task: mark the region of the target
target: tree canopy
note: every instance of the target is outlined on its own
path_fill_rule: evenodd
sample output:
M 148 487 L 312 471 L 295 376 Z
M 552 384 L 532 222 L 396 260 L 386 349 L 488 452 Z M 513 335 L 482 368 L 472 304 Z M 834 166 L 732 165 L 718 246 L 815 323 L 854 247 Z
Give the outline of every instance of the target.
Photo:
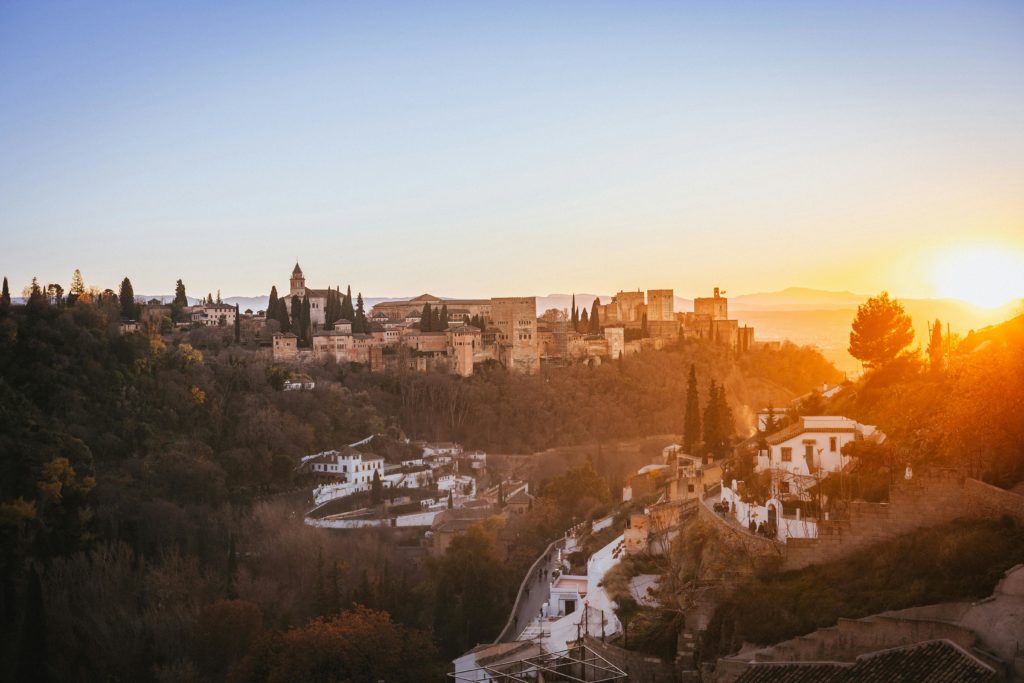
M 880 295 L 868 299 L 865 303 L 860 305 L 852 325 L 849 349 L 851 355 L 864 363 L 865 367 L 871 369 L 880 367 L 898 358 L 913 341 L 914 335 L 911 318 L 905 313 L 903 307 L 898 301 L 890 299 L 888 293 L 883 291 Z

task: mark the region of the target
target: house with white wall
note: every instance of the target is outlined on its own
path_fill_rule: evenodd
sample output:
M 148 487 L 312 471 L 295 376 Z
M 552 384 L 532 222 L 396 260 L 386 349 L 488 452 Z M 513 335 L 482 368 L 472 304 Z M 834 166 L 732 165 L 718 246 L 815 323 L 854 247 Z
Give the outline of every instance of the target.
M 799 418 L 794 424 L 764 438 L 768 449 L 759 451 L 757 457 L 756 472 L 771 471 L 773 492 L 781 496 L 803 496 L 809 488 L 831 474 L 841 471 L 851 463 L 851 458 L 842 454 L 843 447 L 856 440 L 870 440 L 880 443 L 886 438 L 875 426 L 861 424 L 852 419 L 840 416 L 807 416 Z

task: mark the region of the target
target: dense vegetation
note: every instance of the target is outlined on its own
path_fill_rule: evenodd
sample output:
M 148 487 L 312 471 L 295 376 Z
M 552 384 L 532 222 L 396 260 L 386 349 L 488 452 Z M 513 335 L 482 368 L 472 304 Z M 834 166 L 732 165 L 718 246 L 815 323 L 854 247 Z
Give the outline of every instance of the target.
M 309 643 L 351 632 L 353 622 L 382 642 L 420 642 L 425 668 L 494 636 L 500 629 L 523 571 L 547 542 L 572 522 L 607 507 L 615 449 L 603 442 L 655 432 L 681 432 L 688 369 L 694 363 L 703 387 L 716 377 L 734 404 L 784 399 L 834 376 L 834 371 L 813 351 L 793 347 L 736 358 L 722 350 L 696 343 L 595 368 L 565 368 L 521 378 L 492 368 L 468 380 L 441 374 L 378 375 L 330 364 L 309 369 L 320 382 L 313 392 L 280 392 L 286 372 L 252 350 L 219 341 L 203 349 L 135 334 L 119 336 L 115 325 L 122 312 L 112 296 L 83 298 L 73 305 L 51 306 L 39 295 L 24 306 L 0 306 L 0 648 L 4 680 L 262 681 L 306 678 L 306 665 L 328 670 L 347 654 L 335 647 L 309 648 Z M 383 431 L 423 438 L 448 438 L 491 450 L 525 450 L 572 443 L 594 443 L 594 460 L 545 484 L 533 510 L 507 527 L 495 522 L 453 544 L 445 556 L 429 562 L 395 530 L 335 535 L 307 527 L 297 521 L 306 497 L 293 470 L 299 456 Z M 395 680 L 428 678 L 416 662 L 395 674 L 392 660 L 382 656 L 370 675 Z M 788 364 L 802 369 L 790 376 L 777 369 Z
M 1024 560 L 1024 529 L 1010 521 L 961 520 L 874 546 L 838 561 L 785 573 L 774 573 L 749 580 L 718 606 L 703 639 L 701 657 L 705 662 L 739 649 L 743 642 L 769 645 L 834 624 L 839 617 L 857 618 L 889 610 L 963 599 L 977 599 L 990 594 L 1005 570 Z

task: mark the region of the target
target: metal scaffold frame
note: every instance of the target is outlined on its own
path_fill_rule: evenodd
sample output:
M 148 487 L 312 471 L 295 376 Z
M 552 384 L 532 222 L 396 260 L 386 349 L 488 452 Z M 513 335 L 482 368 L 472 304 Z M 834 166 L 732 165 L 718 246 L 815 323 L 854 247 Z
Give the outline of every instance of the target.
M 586 646 L 581 645 L 569 649 L 502 663 L 491 666 L 481 666 L 473 669 L 447 674 L 452 680 L 467 683 L 619 683 L 628 681 L 628 674 Z

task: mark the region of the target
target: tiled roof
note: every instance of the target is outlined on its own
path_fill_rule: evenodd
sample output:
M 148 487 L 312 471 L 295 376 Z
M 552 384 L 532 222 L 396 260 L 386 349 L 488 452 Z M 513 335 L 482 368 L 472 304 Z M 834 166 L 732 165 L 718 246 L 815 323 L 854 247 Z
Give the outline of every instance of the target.
M 745 672 L 737 679 L 736 683 L 876 683 L 906 682 L 923 683 L 996 683 L 1004 679 L 999 672 L 948 640 L 934 640 L 866 654 L 858 657 L 855 663 L 818 662 L 765 662 L 751 663 Z

